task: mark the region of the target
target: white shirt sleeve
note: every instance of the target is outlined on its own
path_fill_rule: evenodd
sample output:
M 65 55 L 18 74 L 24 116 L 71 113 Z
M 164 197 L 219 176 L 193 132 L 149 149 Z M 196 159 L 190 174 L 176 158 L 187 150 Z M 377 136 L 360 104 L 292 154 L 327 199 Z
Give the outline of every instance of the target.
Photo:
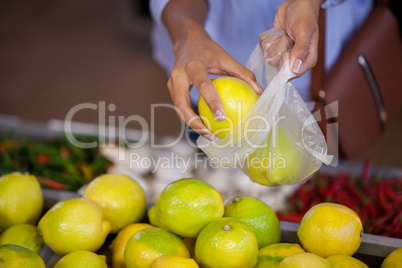
M 151 15 L 154 21 L 155 22 L 162 26 L 163 26 L 162 17 L 162 13 L 166 5 L 169 1 L 170 0 L 151 0 L 149 5 L 150 9 Z

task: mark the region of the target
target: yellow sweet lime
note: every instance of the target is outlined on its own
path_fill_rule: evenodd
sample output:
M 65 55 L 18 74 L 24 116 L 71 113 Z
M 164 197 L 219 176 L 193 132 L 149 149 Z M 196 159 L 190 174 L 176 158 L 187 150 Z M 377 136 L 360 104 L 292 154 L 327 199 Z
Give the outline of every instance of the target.
M 356 252 L 360 245 L 363 233 L 363 227 L 360 218 L 354 211 L 343 205 L 331 203 L 321 203 L 311 208 L 304 216 L 297 232 L 297 234 L 302 245 L 305 250 L 325 258 L 329 256 L 342 254 L 347 255 L 352 255 Z
M 23 223 L 36 224 L 42 212 L 43 206 L 43 198 L 40 186 L 35 176 L 27 174 L 23 174 L 18 172 L 13 172 L 0 177 L 0 232 L 5 229 L 13 225 Z
M 198 106 L 199 114 L 206 127 L 209 128 L 214 135 L 220 138 L 224 138 L 237 123 L 248 113 L 258 100 L 258 96 L 248 83 L 240 79 L 232 77 L 218 77 L 212 81 L 220 97 L 227 117 L 222 121 L 217 120 L 201 95 L 199 99 Z
M 253 231 L 257 238 L 259 248 L 261 248 L 275 243 L 279 243 L 281 238 L 281 234 L 279 221 L 274 211 L 267 205 L 255 197 L 249 196 L 243 196 L 241 197 L 236 197 L 230 200 L 225 206 L 224 217 L 229 217 L 237 219 L 247 224 Z
M 285 243 L 277 243 L 261 248 L 258 253 L 258 260 L 257 265 L 253 268 L 277 268 L 280 263 L 285 258 L 297 253 L 301 253 L 305 252 L 300 246 L 299 244 Z
M 401 266 L 402 260 L 402 247 L 397 249 L 396 249 L 387 256 L 384 260 L 381 266 L 381 268 L 396 268 Z
M 144 192 L 140 185 L 134 180 L 128 176 L 116 174 L 106 174 L 98 177 L 91 181 L 83 193 L 83 197 L 89 199 L 93 200 L 102 206 L 105 215 L 105 219 L 111 223 L 112 227 L 111 233 L 115 233 L 126 226 L 132 223 L 139 222 L 144 216 L 146 212 L 146 200 Z
M 302 159 L 303 159 L 302 153 L 292 141 L 290 136 L 282 127 L 278 126 L 276 142 L 271 142 L 272 133 L 269 134 L 268 142 L 266 147 L 256 149 L 247 159 L 248 171 L 248 175 L 251 180 L 260 184 L 269 186 L 280 185 L 291 185 L 295 183 L 295 178 L 297 178 L 301 168 L 304 168 Z
M 223 267 L 227 268 L 236 267 L 253 267 L 257 263 L 258 253 L 258 243 L 255 235 L 249 226 L 241 221 L 231 218 L 222 218 L 213 221 L 203 228 L 196 240 L 195 251 L 196 261 L 203 267 Z
M 42 248 L 44 244 L 43 239 L 39 232 L 39 231 L 35 225 L 27 224 L 18 224 L 10 227 L 3 232 L 0 236 L 0 245 L 12 244 L 24 247 L 29 249 L 38 254 Z
M 317 255 L 310 253 L 298 253 L 290 255 L 288 258 L 287 256 L 278 266 L 280 268 L 332 268 L 332 265 L 325 259 Z
M 35 253 L 27 248 L 15 245 L 8 244 L 6 245 L 0 245 L 0 268 L 27 268 L 25 267 L 34 268 L 46 268 L 44 261 Z
M 167 255 L 160 257 L 152 263 L 152 268 L 197 268 L 199 267 L 193 259 L 176 256 L 165 256 Z
M 327 256 L 326 260 L 331 263 L 333 268 L 368 268 L 368 266 L 361 261 L 348 255 L 333 255 L 328 257 Z
M 63 257 L 55 264 L 54 268 L 78 268 L 76 267 L 83 268 L 107 268 L 106 260 L 105 256 L 101 256 L 94 253 L 90 251 L 75 251 L 68 254 Z
M 170 255 L 188 258 L 189 256 L 189 251 L 181 238 L 171 233 L 160 228 L 147 228 L 142 230 L 141 230 L 132 236 L 127 243 L 125 250 L 124 257 L 127 268 L 150 268 L 155 260 L 164 255 Z
M 149 218 L 152 225 L 156 225 L 182 237 L 188 237 L 192 238 L 196 237 L 203 227 L 211 221 L 217 219 L 221 218 L 224 212 L 224 206 L 220 195 L 211 185 L 204 181 L 197 179 L 189 178 L 179 180 L 171 183 L 163 190 L 155 205 L 151 210 L 149 214 Z
M 126 245 L 128 241 L 131 237 L 132 236 L 139 231 L 146 228 L 153 228 L 153 226 L 149 224 L 145 223 L 134 223 L 136 224 L 131 224 L 122 229 L 117 235 L 110 246 L 110 248 L 112 252 L 112 262 L 113 268 L 125 268 L 124 253 Z
M 111 227 L 110 223 L 103 219 L 102 208 L 95 202 L 91 200 L 82 198 L 74 198 L 56 203 L 39 221 L 38 227 L 43 236 L 45 243 L 54 251 L 60 255 L 64 255 L 74 251 L 86 250 L 91 251 L 96 251 L 101 247 L 110 231 Z

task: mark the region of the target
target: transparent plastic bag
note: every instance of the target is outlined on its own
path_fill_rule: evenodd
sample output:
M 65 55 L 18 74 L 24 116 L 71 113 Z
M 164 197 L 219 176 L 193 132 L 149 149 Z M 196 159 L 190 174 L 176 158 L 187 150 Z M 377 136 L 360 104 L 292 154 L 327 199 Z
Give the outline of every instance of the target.
M 293 43 L 282 30 L 275 28 L 261 35 L 262 40 L 261 45 L 264 50 L 258 45 L 250 56 L 247 66 L 256 75 L 258 83 L 265 88 L 264 92 L 248 114 L 223 138 L 211 142 L 202 137 L 197 140 L 198 147 L 205 152 L 212 162 L 224 167 L 239 167 L 249 176 L 252 181 L 265 185 L 286 185 L 295 184 L 306 179 L 321 167 L 322 163 L 328 164 L 332 161 L 332 156 L 327 155 L 327 147 L 325 139 L 313 116 L 308 109 L 293 84 L 287 81 L 295 75 L 290 71 L 289 62 L 289 52 L 292 48 Z

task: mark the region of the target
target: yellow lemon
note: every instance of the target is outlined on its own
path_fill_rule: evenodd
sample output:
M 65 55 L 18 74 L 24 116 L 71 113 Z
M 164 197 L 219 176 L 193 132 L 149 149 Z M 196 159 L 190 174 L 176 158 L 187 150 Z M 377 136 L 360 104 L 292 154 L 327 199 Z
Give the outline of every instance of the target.
M 300 169 L 304 168 L 303 164 L 304 154 L 291 140 L 291 136 L 281 127 L 279 125 L 275 141 L 271 143 L 272 131 L 269 135 L 267 146 L 263 148 L 256 149 L 247 159 L 248 171 L 248 175 L 251 180 L 260 184 L 269 186 L 280 185 L 291 185 L 298 181 L 295 180 L 300 172 Z
M 151 224 L 161 227 L 169 231 L 182 237 L 188 237 L 192 238 L 196 237 L 203 227 L 211 221 L 222 217 L 224 212 L 224 206 L 220 195 L 211 185 L 204 181 L 197 179 L 190 178 L 179 180 L 171 183 L 163 190 L 154 207 L 149 213 L 149 217 Z
M 134 223 L 136 224 L 131 224 L 127 226 L 120 231 L 119 232 L 116 237 L 113 241 L 110 247 L 110 248 L 112 252 L 112 262 L 113 268 L 125 268 L 124 253 L 126 245 L 128 241 L 131 237 L 132 236 L 139 231 L 146 228 L 153 228 L 153 226 L 149 224 L 145 223 Z
M 271 244 L 279 243 L 281 238 L 281 234 L 279 221 L 274 211 L 267 205 L 255 197 L 249 196 L 243 196 L 241 197 L 236 197 L 230 200 L 225 206 L 224 217 L 229 217 L 237 219 L 247 224 L 253 231 L 257 238 L 259 248 L 261 248 Z
M 32 224 L 36 224 L 42 212 L 43 206 L 43 198 L 40 186 L 35 176 L 27 174 L 22 174 L 18 172 L 13 172 L 0 177 L 0 231 L 6 229 L 12 225 L 24 223 Z
M 126 266 L 128 268 L 150 268 L 155 260 L 164 255 L 171 255 L 189 258 L 189 251 L 181 238 L 171 233 L 160 228 L 147 228 L 138 232 L 131 237 L 127 243 L 124 255 Z
M 44 244 L 43 239 L 39 232 L 39 231 L 35 225 L 27 224 L 18 224 L 10 227 L 3 232 L 0 236 L 0 245 L 12 244 L 24 247 L 29 249 L 38 254 L 42 248 Z
M 258 253 L 258 260 L 257 265 L 253 268 L 277 268 L 280 263 L 285 258 L 297 253 L 301 253 L 305 252 L 300 246 L 299 244 L 285 243 L 277 243 L 261 248 Z
M 253 267 L 257 263 L 258 253 L 258 244 L 256 236 L 248 225 L 238 220 L 231 218 L 222 218 L 213 221 L 203 228 L 196 240 L 195 253 L 197 262 L 204 267 L 223 267 L 227 268 L 236 267 Z
M 166 255 L 159 258 L 153 262 L 152 267 L 153 268 L 197 268 L 199 267 L 193 259 L 176 256 L 166 256 Z
M 368 268 L 368 266 L 359 260 L 348 255 L 333 255 L 326 258 L 326 260 L 332 264 L 333 268 Z
M 401 267 L 402 259 L 402 247 L 400 248 L 399 248 L 390 253 L 384 260 L 381 266 L 381 268 L 394 268 Z
M 362 239 L 363 231 L 363 227 L 360 218 L 354 211 L 343 205 L 331 203 L 322 203 L 313 207 L 304 215 L 297 234 L 302 245 L 305 250 L 325 258 L 329 256 L 342 254 L 347 255 L 353 255 L 359 247 Z
M 332 268 L 331 264 L 325 259 L 317 255 L 310 253 L 298 253 L 290 255 L 288 258 L 287 256 L 278 266 L 280 268 Z
M 27 248 L 15 245 L 8 244 L 6 245 L 0 245 L 0 268 L 46 268 L 44 261 L 35 253 Z
M 116 174 L 106 174 L 98 177 L 91 181 L 83 193 L 83 197 L 89 199 L 93 200 L 102 206 L 105 215 L 105 219 L 111 223 L 112 228 L 111 232 L 115 233 L 126 226 L 132 223 L 139 222 L 144 216 L 146 212 L 146 201 L 144 192 L 140 185 L 134 180 L 128 176 Z
M 199 114 L 206 127 L 210 129 L 213 134 L 219 138 L 224 138 L 237 123 L 244 117 L 245 117 L 258 100 L 258 96 L 248 83 L 240 79 L 232 77 L 218 77 L 212 81 L 220 97 L 227 117 L 222 121 L 217 120 L 201 95 L 199 99 L 198 106 Z
M 100 256 L 90 251 L 75 251 L 68 254 L 63 257 L 55 264 L 54 268 L 107 268 L 106 259 L 104 255 Z
M 82 198 L 74 198 L 63 201 L 57 203 L 43 216 L 39 222 L 38 227 L 43 236 L 45 243 L 54 251 L 60 255 L 64 255 L 74 251 L 84 250 L 95 251 L 101 247 L 110 231 L 111 227 L 110 222 L 103 220 L 102 209 L 95 201 Z

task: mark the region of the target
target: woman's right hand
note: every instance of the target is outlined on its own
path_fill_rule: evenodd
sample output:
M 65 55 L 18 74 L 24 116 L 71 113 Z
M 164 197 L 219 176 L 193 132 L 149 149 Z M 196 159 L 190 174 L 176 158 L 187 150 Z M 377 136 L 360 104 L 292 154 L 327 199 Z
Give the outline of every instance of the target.
M 190 101 L 190 90 L 193 85 L 197 88 L 211 110 L 217 120 L 223 121 L 226 116 L 225 111 L 219 96 L 208 75 L 227 75 L 236 77 L 244 80 L 255 90 L 257 94 L 262 94 L 262 89 L 257 83 L 253 73 L 240 64 L 221 48 L 218 44 L 213 41 L 203 27 L 208 10 L 208 6 L 206 0 L 171 0 L 164 9 L 163 14 L 163 20 L 168 30 L 174 45 L 175 63 L 168 82 L 168 88 L 180 120 L 188 125 L 199 134 L 212 141 L 215 137 L 195 113 Z
M 253 87 L 257 94 L 261 94 L 262 90 L 256 81 L 254 74 L 236 61 L 217 44 L 213 41 L 201 26 L 195 22 L 189 21 L 186 26 L 188 33 L 185 38 L 178 40 L 174 46 L 174 51 L 176 59 L 168 84 L 169 91 L 180 119 L 187 124 L 199 134 L 210 140 L 214 139 L 213 135 L 206 127 L 201 120 L 192 109 L 190 101 L 190 88 L 194 84 L 208 105 L 217 120 L 221 121 L 225 119 L 225 111 L 219 96 L 208 75 L 208 74 L 219 75 L 227 75 L 236 77 L 245 81 Z

